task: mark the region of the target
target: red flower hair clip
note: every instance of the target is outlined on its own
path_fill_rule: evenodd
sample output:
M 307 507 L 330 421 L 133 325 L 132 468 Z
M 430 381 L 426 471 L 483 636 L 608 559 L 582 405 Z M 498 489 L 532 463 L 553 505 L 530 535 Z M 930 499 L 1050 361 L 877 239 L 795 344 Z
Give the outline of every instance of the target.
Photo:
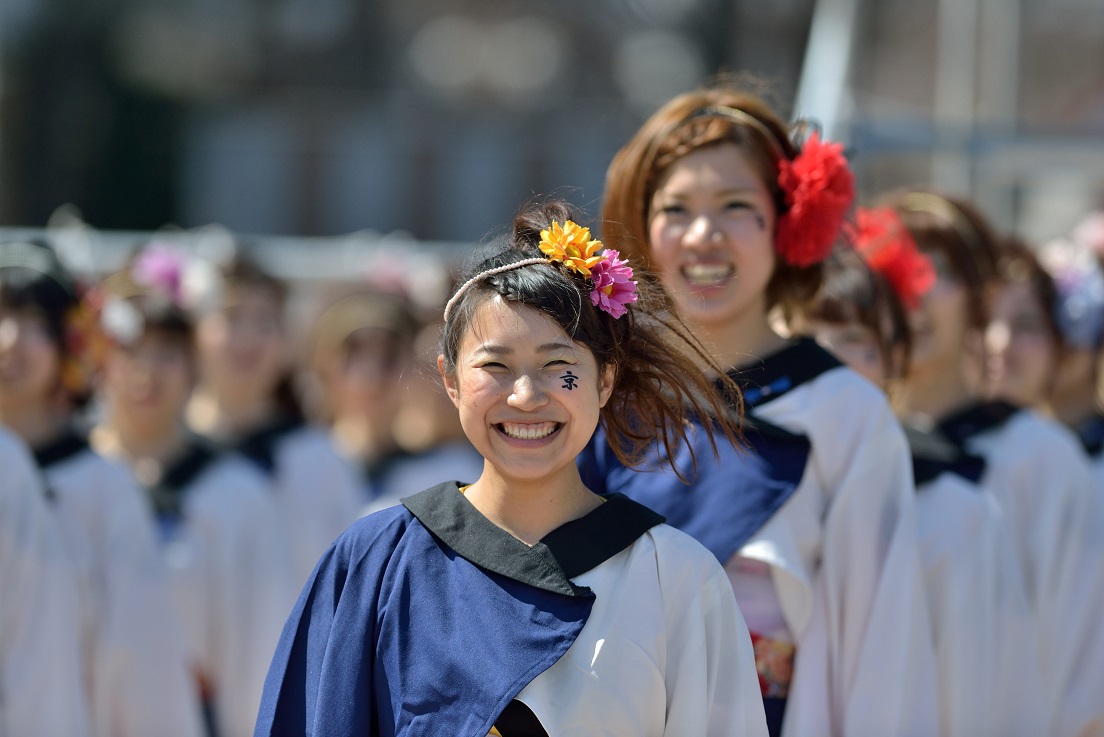
M 920 251 L 897 212 L 891 208 L 859 208 L 856 213 L 856 224 L 848 230 L 856 249 L 870 267 L 886 279 L 907 308 L 914 309 L 919 306 L 920 298 L 935 284 L 936 272 L 930 259 Z
M 785 261 L 799 267 L 811 266 L 827 258 L 844 225 L 844 218 L 854 199 L 855 192 L 854 177 L 842 152 L 842 144 L 821 141 L 818 133 L 814 131 L 805 142 L 798 154 L 792 161 L 784 158 L 779 162 L 778 182 L 784 194 L 788 210 L 778 219 L 775 240 L 776 250 Z

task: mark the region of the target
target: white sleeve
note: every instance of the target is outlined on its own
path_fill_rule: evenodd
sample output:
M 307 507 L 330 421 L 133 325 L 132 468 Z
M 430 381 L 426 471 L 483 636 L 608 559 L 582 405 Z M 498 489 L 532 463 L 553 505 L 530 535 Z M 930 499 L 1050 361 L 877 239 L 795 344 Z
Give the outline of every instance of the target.
M 936 555 L 925 556 L 925 572 L 939 672 L 941 720 L 942 737 L 1030 737 L 1047 734 L 1050 717 L 1042 677 L 1034 615 L 1026 594 L 1016 553 L 997 504 L 988 492 L 944 476 L 922 492 L 918 502 L 928 529 L 925 535 L 950 535 Z
M 76 581 L 53 518 L 45 502 L 44 493 L 29 456 L 0 437 L 0 468 L 4 469 L 0 487 L 0 605 L 0 733 L 9 737 L 55 737 L 59 735 L 82 737 L 90 732 L 83 686 Z
M 755 666 L 750 636 L 724 571 L 718 566 L 696 593 L 688 591 L 686 597 L 672 603 L 679 615 L 670 623 L 667 635 L 665 680 L 667 695 L 667 716 L 663 735 L 670 737 L 705 735 L 709 737 L 765 737 L 767 732 L 762 699 Z
M 883 399 L 864 392 L 849 411 L 862 417 L 824 418 L 819 434 L 813 437 L 814 453 L 810 461 L 827 495 L 821 560 L 814 584 L 814 613 L 808 632 L 799 640 L 794 678 L 784 724 L 785 737 L 817 733 L 837 735 L 931 735 L 937 731 L 937 698 L 934 653 L 917 544 L 911 461 L 902 430 Z
M 234 481 L 239 499 L 234 509 L 233 528 L 224 531 L 220 543 L 210 548 L 218 552 L 210 558 L 211 567 L 206 573 L 212 580 L 215 599 L 211 604 L 208 634 L 208 659 L 215 682 L 216 710 L 220 737 L 250 737 L 253 733 L 264 683 L 281 632 L 295 599 L 290 576 L 290 562 L 282 527 L 269 489 L 251 468 L 242 468 Z
M 105 610 L 95 652 L 93 702 L 98 734 L 113 737 L 147 737 L 155 734 L 167 737 L 198 737 L 203 734 L 194 679 L 187 665 L 181 630 L 171 603 L 166 572 L 157 545 L 151 516 L 138 489 L 123 469 L 114 479 L 118 486 L 110 490 L 114 506 L 106 536 L 103 577 Z

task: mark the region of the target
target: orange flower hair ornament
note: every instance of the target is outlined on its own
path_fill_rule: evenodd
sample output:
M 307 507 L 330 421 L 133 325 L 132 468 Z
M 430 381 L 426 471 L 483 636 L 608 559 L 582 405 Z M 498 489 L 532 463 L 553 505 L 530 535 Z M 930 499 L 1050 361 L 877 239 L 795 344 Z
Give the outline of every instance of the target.
M 460 286 L 445 306 L 443 318 L 447 321 L 452 307 L 471 286 L 490 276 L 531 265 L 554 263 L 561 264 L 565 270 L 586 278 L 591 287 L 590 298 L 593 305 L 617 319 L 627 312 L 627 305 L 637 301 L 638 296 L 632 268 L 620 258 L 617 251 L 609 249 L 599 252 L 602 247 L 601 240 L 591 239 L 589 230 L 569 220 L 562 225 L 554 221 L 550 228 L 542 231 L 539 247 L 547 258 L 529 258 L 480 272 Z
M 829 255 L 844 226 L 844 219 L 853 202 L 855 194 L 854 176 L 844 156 L 842 144 L 822 141 L 815 129 L 800 146 L 797 154 L 790 159 L 774 131 L 757 117 L 738 108 L 722 106 L 711 106 L 695 111 L 687 120 L 704 116 L 721 117 L 752 127 L 762 135 L 771 147 L 778 161 L 778 185 L 783 193 L 786 209 L 776 220 L 775 249 L 785 262 L 801 268 L 823 262 Z
M 856 224 L 847 229 L 856 249 L 870 267 L 886 279 L 907 308 L 914 309 L 919 306 L 920 299 L 935 284 L 936 272 L 931 260 L 920 251 L 897 212 L 892 208 L 859 208 L 856 213 Z

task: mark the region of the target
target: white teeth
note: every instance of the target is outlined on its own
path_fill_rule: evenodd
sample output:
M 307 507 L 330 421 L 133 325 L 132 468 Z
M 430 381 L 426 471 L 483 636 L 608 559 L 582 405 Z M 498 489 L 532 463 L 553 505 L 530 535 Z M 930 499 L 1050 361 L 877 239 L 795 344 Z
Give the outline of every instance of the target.
M 731 265 L 709 264 L 693 264 L 684 266 L 682 270 L 685 277 L 691 282 L 695 284 L 711 285 L 718 284 L 722 282 L 734 273 L 734 269 Z
M 553 422 L 546 422 L 542 423 L 530 423 L 526 424 L 510 423 L 502 423 L 502 427 L 504 431 L 508 436 L 519 439 L 538 439 L 549 436 L 557 428 L 557 423 Z

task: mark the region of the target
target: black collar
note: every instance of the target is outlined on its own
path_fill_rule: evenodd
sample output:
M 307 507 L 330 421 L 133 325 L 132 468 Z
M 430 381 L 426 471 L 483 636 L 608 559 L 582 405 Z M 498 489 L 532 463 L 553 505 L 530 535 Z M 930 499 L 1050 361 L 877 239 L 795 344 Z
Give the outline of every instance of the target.
M 651 528 L 664 522 L 664 518 L 647 508 L 619 494 L 612 495 L 602 504 L 582 518 L 565 523 L 531 547 L 494 524 L 477 510 L 460 492 L 459 482 L 446 482 L 402 500 L 403 505 L 438 538 L 463 558 L 483 568 L 540 589 L 571 596 L 589 596 L 589 590 L 575 585 L 569 579 L 591 570 L 628 547 Z
M 1096 415 L 1079 426 L 1075 430 L 1085 450 L 1093 458 L 1104 456 L 1104 415 Z
M 53 465 L 60 463 L 81 453 L 89 448 L 88 439 L 69 427 L 62 436 L 48 443 L 33 450 L 34 459 L 39 468 L 44 470 Z
M 952 473 L 976 485 L 980 483 L 986 468 L 985 459 L 966 452 L 936 429 L 926 431 L 907 424 L 903 426 L 911 450 L 914 480 L 917 489 L 945 473 Z
M 182 455 L 165 467 L 159 481 L 154 486 L 146 487 L 156 514 L 159 518 L 182 515 L 183 510 L 183 492 L 207 467 L 219 455 L 212 447 L 198 438 L 191 438 Z
M 276 468 L 275 451 L 276 445 L 280 439 L 304 426 L 304 422 L 300 418 L 290 417 L 281 417 L 247 434 L 230 444 L 230 448 L 251 461 L 267 474 L 272 474 Z
M 936 429 L 952 442 L 962 447 L 971 438 L 1002 426 L 1021 409 L 1005 401 L 990 401 L 988 402 L 978 402 L 944 419 L 938 424 Z
M 728 375 L 740 386 L 747 407 L 759 406 L 779 397 L 791 390 L 831 370 L 842 366 L 839 360 L 810 338 L 799 338 L 791 344 L 748 366 L 728 371 Z

